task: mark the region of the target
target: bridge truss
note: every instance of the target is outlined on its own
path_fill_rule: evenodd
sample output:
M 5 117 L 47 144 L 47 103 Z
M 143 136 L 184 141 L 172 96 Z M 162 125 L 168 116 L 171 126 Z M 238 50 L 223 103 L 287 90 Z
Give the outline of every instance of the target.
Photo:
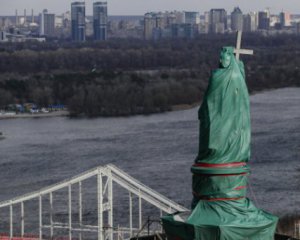
M 25 220 L 28 213 L 25 203 L 35 201 L 37 205 L 38 232 L 34 235 L 35 237 L 27 239 L 55 239 L 57 231 L 63 230 L 68 233 L 66 239 L 72 240 L 77 239 L 89 239 L 82 236 L 87 233 L 92 233 L 97 235 L 90 239 L 106 240 L 123 239 L 128 239 L 135 236 L 149 234 L 149 227 L 145 228 L 147 222 L 149 225 L 149 220 L 145 221 L 143 214 L 144 202 L 159 210 L 161 215 L 178 211 L 189 211 L 185 207 L 181 206 L 146 186 L 113 165 L 108 165 L 96 168 L 73 178 L 38 191 L 7 201 L 0 203 L 0 211 L 8 211 L 8 224 L 7 239 L 22 239 L 26 239 L 26 224 Z M 83 197 L 85 197 L 83 189 L 83 183 L 90 180 L 96 180 L 96 188 L 95 192 L 97 205 L 96 210 L 97 211 L 95 224 L 87 224 L 83 219 Z M 129 226 L 122 226 L 118 219 L 114 219 L 114 197 L 118 197 L 112 189 L 117 185 L 128 192 L 128 205 L 129 214 L 127 222 Z M 63 190 L 67 192 L 67 222 L 59 222 L 55 221 L 54 194 Z M 17 237 L 15 231 L 17 225 L 19 228 Z M 14 218 L 17 210 L 20 216 Z M 137 199 L 138 203 L 133 205 L 134 199 Z M 134 215 L 133 210 L 139 213 Z M 6 229 L 0 229 L 2 233 Z

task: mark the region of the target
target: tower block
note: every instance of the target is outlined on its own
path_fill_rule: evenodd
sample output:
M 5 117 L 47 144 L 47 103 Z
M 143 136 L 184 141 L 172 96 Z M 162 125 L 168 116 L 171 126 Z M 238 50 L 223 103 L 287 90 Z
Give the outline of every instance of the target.
M 251 137 L 249 95 L 245 80 L 245 72 L 243 63 L 239 59 L 240 54 L 253 54 L 252 50 L 241 50 L 241 33 L 238 33 L 237 47 L 223 47 L 220 56 L 220 67 L 213 72 L 201 106 L 198 114 L 200 122 L 199 147 L 198 155 L 191 169 L 193 180 L 192 188 L 193 192 L 192 211 L 167 215 L 162 218 L 163 226 L 169 240 L 273 240 L 278 218 L 266 212 L 255 207 L 253 203 L 246 197 L 248 177 L 250 173 L 248 162 L 250 158 L 250 147 Z

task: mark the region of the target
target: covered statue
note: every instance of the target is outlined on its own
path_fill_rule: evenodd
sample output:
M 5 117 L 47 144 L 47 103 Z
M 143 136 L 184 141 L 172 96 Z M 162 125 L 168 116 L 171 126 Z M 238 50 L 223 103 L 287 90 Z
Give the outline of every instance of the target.
M 191 170 L 193 174 L 193 191 L 192 212 L 171 214 L 162 218 L 164 229 L 169 239 L 186 240 L 273 240 L 278 218 L 264 211 L 256 208 L 252 202 L 246 197 L 247 179 L 250 171 L 247 164 L 250 158 L 250 143 L 251 137 L 249 96 L 245 80 L 244 64 L 235 58 L 233 47 L 223 47 L 220 56 L 220 67 L 213 72 L 199 112 L 200 127 L 199 150 L 196 160 Z

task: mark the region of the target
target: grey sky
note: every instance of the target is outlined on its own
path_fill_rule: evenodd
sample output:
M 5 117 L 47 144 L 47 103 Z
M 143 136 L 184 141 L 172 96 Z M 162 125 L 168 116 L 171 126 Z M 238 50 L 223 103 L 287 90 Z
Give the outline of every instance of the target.
M 109 8 L 109 15 L 141 15 L 146 12 L 151 11 L 180 10 L 190 11 L 190 10 L 203 12 L 213 8 L 224 8 L 228 11 L 232 10 L 234 6 L 240 6 L 243 12 L 256 11 L 270 7 L 271 13 L 277 13 L 282 10 L 292 13 L 300 13 L 300 0 L 107 0 Z M 41 12 L 42 9 L 47 8 L 50 12 L 61 13 L 70 9 L 70 4 L 73 0 L 0 0 L 0 15 L 14 15 L 15 9 L 18 9 L 20 14 L 26 7 L 28 14 L 32 8 L 37 12 Z M 87 8 L 87 13 L 91 15 L 91 7 L 93 0 L 86 0 Z

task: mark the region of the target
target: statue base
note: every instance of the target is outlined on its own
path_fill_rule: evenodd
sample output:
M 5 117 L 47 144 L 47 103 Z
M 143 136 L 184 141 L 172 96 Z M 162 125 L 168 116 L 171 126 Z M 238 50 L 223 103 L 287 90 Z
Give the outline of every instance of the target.
M 163 226 L 167 236 L 168 240 L 273 240 L 274 238 L 278 218 L 262 210 L 256 208 L 252 202 L 246 198 L 230 201 L 218 201 L 200 200 L 194 209 L 192 213 L 177 213 L 172 215 L 168 215 L 162 218 Z

